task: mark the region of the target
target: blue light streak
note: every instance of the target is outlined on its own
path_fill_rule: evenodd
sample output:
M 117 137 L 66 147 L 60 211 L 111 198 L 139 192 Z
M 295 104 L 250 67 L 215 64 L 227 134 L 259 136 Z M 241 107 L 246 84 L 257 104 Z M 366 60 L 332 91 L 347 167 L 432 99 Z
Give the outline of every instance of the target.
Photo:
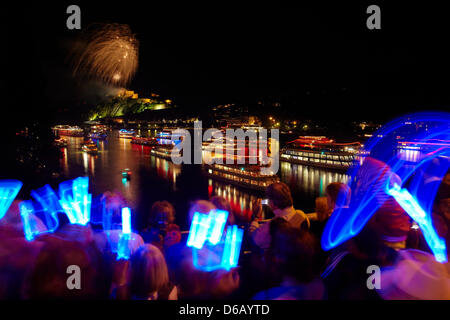
M 432 224 L 431 216 L 427 214 L 410 193 L 405 189 L 395 184 L 394 187 L 387 190 L 388 194 L 394 197 L 399 204 L 417 223 L 422 231 L 425 238 L 437 261 L 443 263 L 447 262 L 447 252 L 445 240 L 438 236 Z
M 122 223 L 122 233 L 119 240 L 117 247 L 117 255 L 116 259 L 119 260 L 123 259 L 127 260 L 130 259 L 131 251 L 129 243 L 132 239 L 131 230 L 131 215 L 130 208 L 125 207 L 121 209 Z
M 0 219 L 2 219 L 11 205 L 20 190 L 22 186 L 23 185 L 21 181 L 15 180 L 0 180 Z
M 25 239 L 28 241 L 32 241 L 38 233 L 37 231 L 36 233 L 36 226 L 31 217 L 34 213 L 34 209 L 33 205 L 31 201 L 22 201 L 19 205 L 24 231 Z
M 429 246 L 437 261 L 446 261 L 445 242 L 441 241 L 431 223 L 431 212 L 439 184 L 430 185 L 425 183 L 425 177 L 432 177 L 436 180 L 441 181 L 450 168 L 449 162 L 450 156 L 450 149 L 435 141 L 450 141 L 450 113 L 430 113 L 411 114 L 397 119 L 389 123 L 379 130 L 366 142 L 362 152 L 382 164 L 374 174 L 367 157 L 362 163 L 358 163 L 348 171 L 349 183 L 353 193 L 349 209 L 339 208 L 334 211 L 325 228 L 321 241 L 322 246 L 326 251 L 357 235 L 372 216 L 383 204 L 386 198 L 393 197 L 398 203 L 419 225 Z M 399 143 L 397 132 L 401 132 L 401 137 L 427 147 L 415 164 L 396 154 L 397 147 Z M 413 130 L 405 131 L 410 124 L 414 124 Z M 400 189 L 399 185 L 404 185 L 408 188 Z
M 85 225 L 89 223 L 90 219 L 90 210 L 92 198 L 92 195 L 88 193 L 89 179 L 88 177 L 80 177 L 73 180 L 65 181 L 59 185 L 59 193 L 60 199 L 59 201 L 71 224 L 76 224 Z
M 238 228 L 238 226 L 234 225 L 228 227 L 225 242 L 224 249 L 224 253 L 222 259 L 221 267 L 228 270 L 237 266 L 239 258 L 243 235 L 243 230 Z
M 198 249 L 201 249 L 206 241 L 209 230 L 211 228 L 212 218 L 208 215 L 197 212 L 194 212 L 193 218 L 187 242 L 187 247 L 194 247 Z
M 131 215 L 130 208 L 126 207 L 122 208 L 122 233 L 125 234 L 131 234 Z
M 28 241 L 32 241 L 39 235 L 46 233 L 50 233 L 54 232 L 57 228 L 59 224 L 56 214 L 49 214 L 45 210 L 43 213 L 43 219 L 38 219 L 38 215 L 43 212 L 37 211 L 31 200 L 27 200 L 19 203 L 19 208 L 23 226 L 25 239 Z M 39 224 L 41 221 L 43 224 Z M 46 229 L 44 229 L 44 224 Z
M 60 204 L 59 200 L 57 196 L 53 190 L 49 185 L 45 185 L 45 186 L 40 188 L 36 190 L 32 190 L 31 193 L 32 197 L 39 203 L 43 211 L 52 216 L 56 216 L 58 212 L 64 212 L 64 211 Z

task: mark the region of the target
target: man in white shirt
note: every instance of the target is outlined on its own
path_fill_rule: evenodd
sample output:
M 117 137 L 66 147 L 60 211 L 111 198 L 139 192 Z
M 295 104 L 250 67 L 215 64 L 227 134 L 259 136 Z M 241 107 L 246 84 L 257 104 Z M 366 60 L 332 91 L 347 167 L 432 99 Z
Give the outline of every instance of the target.
M 285 183 L 279 182 L 271 185 L 266 189 L 266 195 L 268 199 L 268 204 L 274 213 L 275 217 L 280 217 L 288 221 L 293 228 L 303 229 L 308 229 L 310 224 L 306 215 L 303 211 L 294 209 L 292 196 L 289 188 Z M 268 249 L 271 242 L 270 229 L 270 220 L 263 224 L 260 223 L 259 219 L 261 218 L 262 212 L 261 200 L 259 198 L 254 204 L 254 210 L 256 218 L 251 223 L 249 231 L 255 244 L 262 249 Z

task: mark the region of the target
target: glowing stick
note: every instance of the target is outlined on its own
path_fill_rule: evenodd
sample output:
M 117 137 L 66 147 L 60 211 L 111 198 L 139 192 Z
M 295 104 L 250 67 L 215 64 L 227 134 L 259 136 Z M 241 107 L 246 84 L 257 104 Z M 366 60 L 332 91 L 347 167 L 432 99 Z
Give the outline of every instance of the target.
M 122 233 L 125 234 L 131 234 L 131 217 L 130 208 L 126 207 L 122 208 Z
M 243 230 L 239 228 L 235 225 L 228 227 L 225 241 L 223 254 L 222 259 L 221 267 L 227 270 L 237 266 L 240 253 L 240 250 L 242 242 L 243 234 Z
M 122 234 L 119 240 L 117 247 L 117 260 L 123 259 L 127 260 L 131 257 L 131 252 L 129 242 L 131 239 L 131 234 L 125 233 L 123 234 Z
M 195 212 L 193 216 L 193 221 L 192 221 L 188 239 L 187 244 L 188 247 L 194 247 L 198 249 L 201 249 L 207 239 L 208 233 L 211 226 L 211 222 L 212 220 L 210 216 L 197 212 Z
M 37 218 L 35 209 L 31 200 L 19 202 L 19 208 L 22 221 L 23 225 L 25 239 L 28 241 L 34 240 L 36 236 L 45 233 L 53 232 L 58 226 L 58 221 L 56 217 L 50 215 L 46 215 L 48 228 L 46 230 L 43 225 L 39 223 L 41 221 Z
M 0 180 L 0 219 L 2 219 L 11 205 L 20 190 L 22 186 L 23 185 L 21 181 L 15 180 Z
M 432 251 L 437 261 L 442 263 L 447 262 L 447 252 L 445 240 L 439 237 L 434 228 L 431 220 L 431 216 L 426 214 L 426 213 L 410 193 L 405 189 L 395 184 L 393 188 L 388 189 L 387 193 L 395 198 L 398 203 L 420 227 L 427 243 Z
M 51 214 L 55 214 L 59 212 L 64 212 L 59 202 L 59 200 L 57 196 L 53 190 L 49 185 L 45 185 L 45 186 L 40 188 L 36 190 L 32 190 L 31 193 L 32 197 L 41 205 L 42 209 L 50 213 Z
M 190 230 L 188 235 L 187 244 L 188 247 L 193 247 L 195 242 L 196 242 L 197 232 L 199 221 L 200 218 L 198 213 L 196 212 L 195 212 L 192 220 Z
M 73 180 L 62 182 L 59 186 L 60 203 L 65 212 L 68 217 L 71 224 L 77 224 L 86 225 L 90 220 L 90 210 L 92 198 L 92 195 L 88 193 L 88 181 L 89 181 L 87 177 L 80 177 Z
M 25 239 L 28 241 L 32 241 L 34 238 L 36 234 L 35 230 L 35 226 L 30 218 L 30 217 L 34 212 L 34 208 L 31 201 L 23 201 L 19 203 L 20 212 L 23 224 Z
M 228 214 L 228 212 L 223 210 L 216 210 L 218 209 L 210 211 L 210 216 L 212 220 L 212 225 L 210 233 L 208 237 L 208 240 L 211 244 L 216 245 L 220 240 L 222 236 L 225 225 L 227 220 Z
M 117 248 L 117 260 L 124 259 L 128 260 L 131 256 L 131 252 L 129 243 L 131 239 L 131 215 L 130 208 L 126 207 L 121 209 L 122 223 L 122 234 L 120 237 Z

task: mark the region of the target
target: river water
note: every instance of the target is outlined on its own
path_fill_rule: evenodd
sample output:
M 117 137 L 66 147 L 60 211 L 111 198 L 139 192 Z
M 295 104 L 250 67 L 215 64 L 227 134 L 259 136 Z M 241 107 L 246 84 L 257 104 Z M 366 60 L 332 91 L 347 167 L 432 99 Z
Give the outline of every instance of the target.
M 80 150 L 84 138 L 76 137 L 65 137 L 68 141 L 68 147 L 62 149 L 61 168 L 62 174 L 68 178 L 75 178 L 79 176 L 88 176 L 90 180 L 90 191 L 95 197 L 108 190 L 122 193 L 133 210 L 137 212 L 135 222 L 137 228 L 145 226 L 145 218 L 148 213 L 153 202 L 159 200 L 167 200 L 174 204 L 177 214 L 177 222 L 184 230 L 186 226 L 186 216 L 191 201 L 198 199 L 205 199 L 214 195 L 219 195 L 228 199 L 238 217 L 245 222 L 251 215 L 251 201 L 259 197 L 265 198 L 262 192 L 248 190 L 218 182 L 203 175 L 201 165 L 176 165 L 169 161 L 150 154 L 151 147 L 132 144 L 130 139 L 119 138 L 118 131 L 110 131 L 107 141 L 96 141 L 99 151 L 97 155 L 90 155 Z M 347 182 L 348 178 L 346 174 L 284 162 L 280 162 L 279 175 L 282 181 L 289 185 L 293 195 L 295 208 L 308 212 L 313 212 L 315 198 L 324 195 L 326 186 L 332 182 Z M 122 172 L 127 168 L 132 172 L 130 180 L 122 179 Z M 157 131 L 151 130 L 144 135 L 154 136 Z

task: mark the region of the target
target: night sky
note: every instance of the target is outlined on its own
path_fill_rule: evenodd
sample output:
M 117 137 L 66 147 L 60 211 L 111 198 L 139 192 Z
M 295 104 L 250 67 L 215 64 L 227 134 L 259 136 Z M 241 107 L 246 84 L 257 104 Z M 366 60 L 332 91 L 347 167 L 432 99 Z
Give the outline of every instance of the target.
M 450 26 L 445 8 L 415 5 L 410 3 L 398 5 L 380 4 L 382 15 L 382 30 L 367 30 L 365 9 L 371 2 L 356 4 L 336 4 L 332 2 L 317 2 L 315 6 L 305 7 L 282 5 L 247 6 L 237 3 L 224 2 L 220 5 L 208 3 L 179 5 L 171 2 L 157 5 L 150 1 L 94 2 L 62 2 L 58 4 L 41 2 L 27 5 L 18 2 L 2 12 L 7 37 L 6 58 L 2 59 L 8 94 L 7 101 L 14 111 L 19 107 L 32 117 L 42 110 L 56 118 L 67 109 L 75 113 L 81 104 L 91 104 L 92 98 L 87 90 L 73 81 L 66 60 L 67 50 L 80 31 L 66 29 L 66 7 L 71 4 L 79 4 L 82 14 L 82 28 L 97 22 L 129 24 L 140 43 L 138 72 L 128 88 L 137 92 L 144 97 L 154 91 L 175 101 L 179 107 L 202 110 L 220 103 L 254 104 L 259 100 L 277 100 L 294 115 L 305 118 L 386 120 L 406 112 L 435 109 L 448 110 L 450 103 Z

